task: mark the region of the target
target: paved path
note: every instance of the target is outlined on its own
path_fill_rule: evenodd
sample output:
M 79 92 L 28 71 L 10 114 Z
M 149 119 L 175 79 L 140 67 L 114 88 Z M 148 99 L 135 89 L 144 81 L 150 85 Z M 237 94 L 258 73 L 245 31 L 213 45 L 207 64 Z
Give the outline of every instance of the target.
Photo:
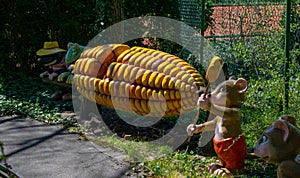
M 8 158 L 8 162 L 16 172 L 25 178 L 78 178 L 113 178 L 126 177 L 125 174 L 129 168 L 129 164 L 123 161 L 126 156 L 124 153 L 118 152 L 108 148 L 101 147 L 88 141 L 84 141 L 79 135 L 66 133 L 65 129 L 60 126 L 49 126 L 29 118 L 9 117 L 0 117 L 0 139 L 4 144 L 5 153 Z

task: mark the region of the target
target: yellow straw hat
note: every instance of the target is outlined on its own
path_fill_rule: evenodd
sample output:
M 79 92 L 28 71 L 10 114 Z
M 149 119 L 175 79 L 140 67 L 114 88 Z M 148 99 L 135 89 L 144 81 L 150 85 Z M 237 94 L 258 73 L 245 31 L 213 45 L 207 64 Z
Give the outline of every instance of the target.
M 44 42 L 44 44 L 43 48 L 37 51 L 36 53 L 38 56 L 42 56 L 49 55 L 61 52 L 65 52 L 66 50 L 59 48 L 58 42 L 56 41 L 52 41 L 50 42 Z

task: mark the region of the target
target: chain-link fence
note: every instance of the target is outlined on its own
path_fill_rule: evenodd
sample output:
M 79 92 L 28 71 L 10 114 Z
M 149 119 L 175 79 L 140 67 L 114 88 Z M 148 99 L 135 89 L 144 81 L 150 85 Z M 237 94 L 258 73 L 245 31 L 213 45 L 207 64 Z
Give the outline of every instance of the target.
M 283 45 L 282 34 L 284 27 L 284 20 L 285 4 L 279 1 L 275 2 L 263 2 L 229 1 L 206 1 L 201 3 L 196 0 L 192 1 L 184 0 L 180 0 L 180 10 L 181 20 L 182 20 L 189 25 L 198 29 L 200 34 L 202 30 L 206 40 L 212 41 L 214 48 L 216 48 L 216 55 L 220 55 L 229 64 L 231 75 L 238 75 L 242 69 L 244 73 L 256 74 L 258 75 L 260 71 L 256 69 L 258 66 L 249 68 L 250 66 L 246 65 L 241 65 L 248 59 L 240 60 L 244 57 L 249 56 L 253 59 L 257 58 L 255 52 L 256 49 L 251 50 L 251 55 L 245 50 L 246 54 L 238 54 L 234 53 L 237 49 L 246 46 L 250 48 L 252 45 L 256 46 L 261 45 L 262 41 L 271 37 L 278 43 Z M 201 23 L 201 16 L 203 8 L 201 8 L 201 4 L 205 4 L 205 23 Z M 255 70 L 256 71 L 244 71 L 250 69 Z M 256 62 L 251 61 L 252 65 Z M 205 24 L 205 27 L 200 25 Z M 269 41 L 266 42 L 269 46 Z
M 296 0 L 289 1 L 279 0 L 260 1 L 238 0 L 233 1 L 203 0 L 179 0 L 181 20 L 193 27 L 197 29 L 204 39 L 210 43 L 213 47 L 215 55 L 220 55 L 228 65 L 228 69 L 229 75 L 237 76 L 242 76 L 246 78 L 264 79 L 268 80 L 280 76 L 285 79 L 285 83 L 288 83 L 289 79 L 293 75 L 298 75 L 295 71 L 299 70 L 300 58 L 299 47 L 300 39 L 300 20 L 300 3 Z M 289 89 L 285 88 L 285 92 Z M 287 101 L 287 96 L 284 97 Z

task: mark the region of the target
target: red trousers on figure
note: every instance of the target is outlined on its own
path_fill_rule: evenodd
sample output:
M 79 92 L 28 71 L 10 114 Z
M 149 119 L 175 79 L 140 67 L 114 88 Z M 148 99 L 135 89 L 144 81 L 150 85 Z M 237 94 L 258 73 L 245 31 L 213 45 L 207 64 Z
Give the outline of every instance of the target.
M 218 156 L 220 160 L 222 165 L 226 168 L 231 169 L 240 169 L 244 167 L 244 161 L 247 149 L 245 136 L 240 136 L 231 138 L 227 138 L 223 140 L 219 140 L 213 139 L 214 147 L 214 149 Z

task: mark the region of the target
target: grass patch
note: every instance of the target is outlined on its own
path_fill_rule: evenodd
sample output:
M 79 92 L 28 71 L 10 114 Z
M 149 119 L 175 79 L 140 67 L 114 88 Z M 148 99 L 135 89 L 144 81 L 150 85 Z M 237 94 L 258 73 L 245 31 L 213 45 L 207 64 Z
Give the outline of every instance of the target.
M 152 161 L 156 159 L 154 158 L 160 157 L 164 157 L 173 153 L 173 149 L 169 147 L 165 146 L 158 146 L 154 144 L 149 143 L 149 142 L 129 140 L 119 138 L 115 135 L 111 136 L 104 136 L 103 138 L 99 139 L 95 139 L 94 142 L 100 145 L 104 145 L 120 149 L 124 151 L 128 154 L 128 161 L 139 161 L 137 162 L 146 161 Z
M 98 139 L 92 141 L 102 146 L 106 146 L 117 150 L 126 152 L 128 156 L 126 160 L 131 164 L 131 170 L 127 172 L 127 176 L 148 177 L 177 178 L 184 177 L 217 177 L 211 175 L 208 170 L 208 164 L 213 163 L 220 162 L 216 156 L 203 156 L 189 150 L 189 147 L 185 150 L 181 150 L 174 151 L 170 148 L 154 146 L 148 143 L 138 141 L 134 141 L 119 139 L 114 136 L 110 137 L 105 137 Z M 239 176 L 240 177 L 250 178 L 255 177 L 276 177 L 276 171 L 277 167 L 275 165 L 267 163 L 260 159 L 245 159 L 245 173 Z M 155 159 L 150 159 L 152 154 Z M 161 155 L 158 158 L 157 154 Z
M 175 177 L 173 178 L 182 177 L 216 177 L 211 175 L 208 171 L 208 164 L 218 162 L 217 157 L 204 157 L 196 154 L 192 152 L 191 153 L 185 152 L 175 152 L 172 156 L 160 158 L 150 162 L 146 162 L 136 163 L 132 165 L 132 172 L 137 174 L 140 176 L 166 177 Z M 274 165 L 270 165 L 261 160 L 246 160 L 245 165 L 245 174 L 239 176 L 242 177 L 276 177 L 276 168 Z

